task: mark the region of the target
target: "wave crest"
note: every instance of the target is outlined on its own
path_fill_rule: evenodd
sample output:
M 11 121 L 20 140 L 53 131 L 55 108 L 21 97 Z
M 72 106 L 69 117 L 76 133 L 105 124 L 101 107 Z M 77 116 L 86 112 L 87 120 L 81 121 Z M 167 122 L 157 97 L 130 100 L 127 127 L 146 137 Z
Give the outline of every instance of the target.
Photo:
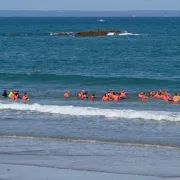
M 152 120 L 163 121 L 161 120 L 174 121 L 180 121 L 180 114 L 179 112 L 175 112 L 155 111 L 143 111 L 128 109 L 110 109 L 96 108 L 90 107 L 70 106 L 64 106 L 50 105 L 30 104 L 20 104 L 16 103 L 10 104 L 0 103 L 0 109 L 8 109 L 22 111 L 33 111 L 43 113 L 59 114 L 63 115 L 78 116 L 101 116 L 106 118 L 125 119 L 137 119 Z
M 29 81 L 52 81 L 52 80 L 59 81 L 63 81 L 63 80 L 73 83 L 71 82 L 87 81 L 92 83 L 99 82 L 97 83 L 101 82 L 116 83 L 120 81 L 122 85 L 123 84 L 151 84 L 158 83 L 165 84 L 170 83 L 173 81 L 178 80 L 178 78 L 174 79 L 166 78 L 148 78 L 140 77 L 122 76 L 105 76 L 107 75 L 101 76 L 95 76 L 91 75 L 87 76 L 79 74 L 80 75 L 71 74 L 73 75 L 54 74 L 47 74 L 29 73 L 22 73 L 18 74 L 14 73 L 0 73 L 0 78 L 2 78 L 5 80 L 14 80 L 18 79 L 20 80 L 24 80 L 24 78 Z
M 131 33 L 125 31 L 125 32 L 118 34 L 121 36 L 140 36 L 144 34 Z

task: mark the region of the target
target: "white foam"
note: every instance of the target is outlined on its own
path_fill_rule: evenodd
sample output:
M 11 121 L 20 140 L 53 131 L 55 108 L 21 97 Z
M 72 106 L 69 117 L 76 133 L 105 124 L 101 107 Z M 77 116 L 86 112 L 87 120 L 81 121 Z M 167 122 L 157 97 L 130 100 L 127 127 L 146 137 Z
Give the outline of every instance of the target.
M 6 104 L 0 103 L 0 109 L 8 109 L 22 111 L 32 111 L 44 113 L 48 113 L 65 115 L 80 116 L 102 116 L 107 118 L 126 119 L 136 119 L 153 120 L 162 121 L 160 120 L 175 121 L 180 121 L 180 113 L 178 112 L 155 111 L 142 111 L 127 109 L 110 109 L 96 108 L 90 107 L 64 106 L 50 105 L 30 104 L 32 105 L 15 103 L 11 104 Z
M 51 33 L 48 35 L 53 36 L 57 36 L 59 34 L 57 33 Z
M 110 32 L 106 35 L 109 36 L 114 36 L 115 34 L 115 32 Z
M 130 33 L 126 31 L 124 32 L 119 34 L 119 36 L 139 36 L 143 34 L 131 33 Z
M 105 20 L 103 19 L 100 19 L 96 21 L 100 22 L 105 22 Z

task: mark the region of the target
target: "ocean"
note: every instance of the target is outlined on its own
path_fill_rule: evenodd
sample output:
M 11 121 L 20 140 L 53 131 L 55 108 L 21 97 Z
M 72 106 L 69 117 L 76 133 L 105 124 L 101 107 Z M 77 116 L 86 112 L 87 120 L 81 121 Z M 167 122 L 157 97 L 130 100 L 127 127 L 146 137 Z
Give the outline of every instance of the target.
M 154 168 L 158 166 L 157 159 L 164 164 L 166 160 L 172 164 L 176 162 L 179 167 L 180 130 L 180 104 L 175 104 L 153 99 L 143 102 L 137 97 L 140 91 L 149 93 L 152 89 L 157 90 L 161 89 L 169 92 L 172 96 L 180 91 L 180 33 L 179 18 L 105 18 L 104 22 L 96 21 L 100 18 L 0 18 L 0 80 L 1 92 L 5 89 L 9 92 L 13 90 L 19 90 L 22 96 L 26 91 L 30 98 L 30 103 L 14 102 L 10 99 L 0 97 L 0 137 L 1 141 L 0 150 L 0 164 L 12 164 L 20 159 L 19 166 L 26 164 L 23 160 L 24 156 L 37 156 L 37 150 L 39 146 L 38 156 L 42 158 L 38 165 L 42 165 L 43 157 L 51 156 L 60 157 L 64 153 L 74 159 L 70 164 L 69 159 L 63 159 L 64 167 L 61 163 L 54 165 L 62 169 L 66 169 L 103 172 L 136 175 L 154 176 L 158 177 L 167 176 L 179 176 L 167 171 L 168 165 L 158 173 Z M 72 37 L 50 36 L 51 33 L 64 32 L 75 32 L 94 30 L 98 29 L 113 30 L 121 30 L 122 34 L 114 36 L 96 37 Z M 101 101 L 103 94 L 111 90 L 118 92 L 124 89 L 127 93 L 127 98 L 116 103 L 112 102 L 105 103 Z M 152 168 L 152 172 L 142 171 L 143 162 L 133 164 L 128 162 L 131 158 L 128 152 L 135 153 L 135 162 L 140 161 L 141 152 L 148 152 L 146 161 L 150 162 L 152 157 L 156 163 L 150 163 L 147 169 Z M 95 153 L 94 157 L 104 156 L 106 152 L 110 153 L 106 161 L 107 165 L 99 163 L 103 158 L 96 162 L 85 158 L 87 152 Z M 94 101 L 77 99 L 77 93 L 82 90 L 87 91 L 90 95 L 94 93 L 98 98 Z M 61 148 L 48 150 L 48 144 L 57 143 Z M 123 161 L 126 168 L 120 170 L 121 164 L 119 164 L 124 155 L 129 158 Z M 66 99 L 62 96 L 66 91 L 70 91 L 71 97 Z M 166 153 L 175 154 L 173 161 L 170 155 L 166 157 Z M 152 156 L 152 151 L 158 151 L 158 156 Z M 12 156 L 17 156 L 16 150 L 19 150 L 17 159 L 12 160 Z M 139 165 L 140 169 L 130 169 Z M 83 159 L 84 163 L 80 163 L 78 158 Z M 112 163 L 112 168 L 108 167 L 108 163 Z M 78 154 L 72 156 L 73 152 Z M 26 163 L 32 160 L 29 158 Z

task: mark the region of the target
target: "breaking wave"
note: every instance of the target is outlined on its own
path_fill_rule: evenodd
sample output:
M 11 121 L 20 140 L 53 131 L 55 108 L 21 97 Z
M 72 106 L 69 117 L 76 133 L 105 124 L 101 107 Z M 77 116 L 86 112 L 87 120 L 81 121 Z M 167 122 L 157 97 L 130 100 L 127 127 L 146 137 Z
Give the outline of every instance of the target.
M 62 115 L 79 116 L 101 116 L 106 118 L 119 119 L 140 119 L 149 120 L 164 121 L 162 120 L 171 121 L 180 121 L 180 112 L 176 112 L 156 111 L 147 111 L 127 109 L 109 109 L 97 108 L 89 107 L 71 106 L 49 105 L 31 104 L 27 104 L 11 103 L 13 104 L 0 103 L 0 109 L 3 110 L 9 109 L 13 110 L 22 111 L 31 111 L 43 113 L 58 114 Z
M 140 36 L 144 34 L 131 33 L 130 33 L 126 31 L 124 32 L 119 34 L 119 36 Z

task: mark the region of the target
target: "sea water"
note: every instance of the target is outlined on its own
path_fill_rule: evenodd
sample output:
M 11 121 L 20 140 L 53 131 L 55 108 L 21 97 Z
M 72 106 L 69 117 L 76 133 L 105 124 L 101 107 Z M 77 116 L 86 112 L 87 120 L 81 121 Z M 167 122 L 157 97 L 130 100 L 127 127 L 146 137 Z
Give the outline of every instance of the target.
M 30 102 L 24 105 L 21 101 L 17 102 L 4 98 L 0 98 L 0 136 L 7 139 L 16 138 L 26 138 L 56 140 L 75 140 L 89 143 L 93 142 L 102 143 L 116 143 L 132 145 L 163 147 L 180 147 L 180 105 L 166 102 L 159 100 L 149 99 L 145 102 L 141 102 L 137 96 L 140 91 L 149 92 L 153 89 L 157 91 L 160 89 L 167 91 L 172 95 L 177 92 L 180 92 L 180 67 L 179 63 L 180 55 L 180 26 L 178 18 L 106 18 L 106 22 L 98 22 L 96 18 L 0 18 L 0 82 L 1 90 L 7 89 L 8 92 L 12 90 L 19 90 L 21 95 L 26 91 L 30 98 Z M 101 37 L 70 37 L 50 36 L 51 33 L 64 32 L 75 32 L 94 30 L 98 29 L 113 30 L 122 30 L 121 35 Z M 105 103 L 100 101 L 103 94 L 111 90 L 119 93 L 123 88 L 127 93 L 127 98 L 116 103 L 112 102 Z M 89 100 L 84 101 L 77 98 L 77 93 L 82 90 L 86 90 L 89 95 L 95 93 L 97 98 L 93 103 Z M 65 99 L 63 95 L 65 91 L 70 91 L 71 95 L 70 99 Z

